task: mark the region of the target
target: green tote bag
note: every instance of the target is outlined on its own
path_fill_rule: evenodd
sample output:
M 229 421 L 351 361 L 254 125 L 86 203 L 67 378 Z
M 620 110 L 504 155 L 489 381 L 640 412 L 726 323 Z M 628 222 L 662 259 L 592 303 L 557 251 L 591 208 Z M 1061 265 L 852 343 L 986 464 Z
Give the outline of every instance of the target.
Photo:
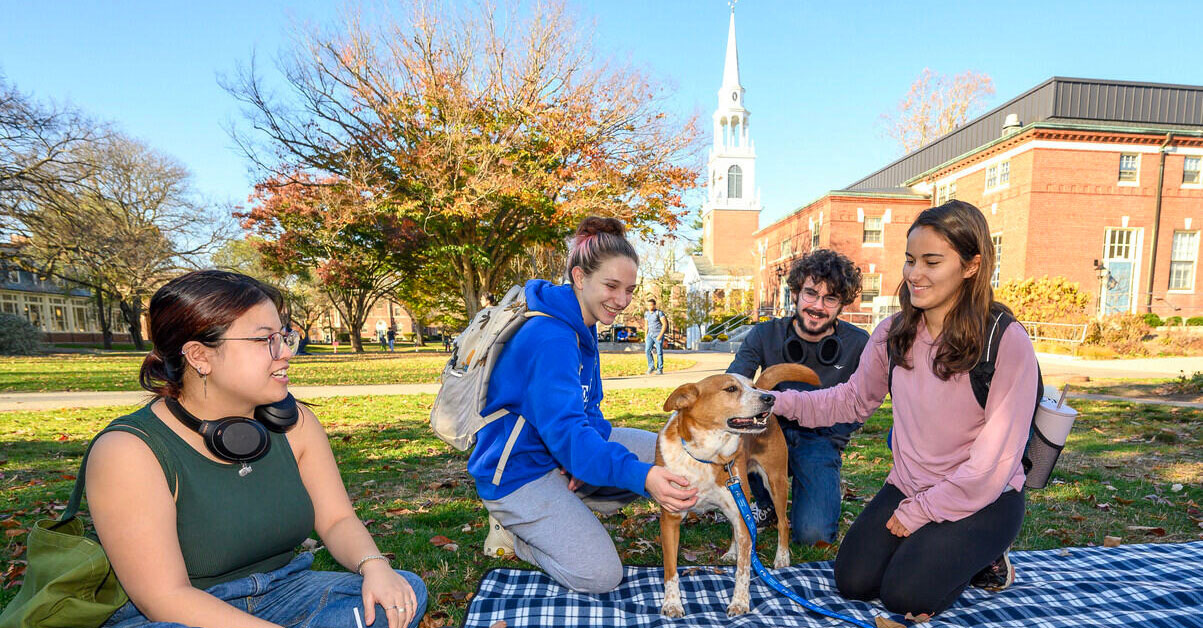
M 27 536 L 27 568 L 21 589 L 0 615 L 0 628 L 97 628 L 128 600 L 101 546 L 97 541 L 86 536 L 83 521 L 76 517 L 84 487 L 84 474 L 87 457 L 85 453 L 69 503 L 60 519 L 39 520 Z

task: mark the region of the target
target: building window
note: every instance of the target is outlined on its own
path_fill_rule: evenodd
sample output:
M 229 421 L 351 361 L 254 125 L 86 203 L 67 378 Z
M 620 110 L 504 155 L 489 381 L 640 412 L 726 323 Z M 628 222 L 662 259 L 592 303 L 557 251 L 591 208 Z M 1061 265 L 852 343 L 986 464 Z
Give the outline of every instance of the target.
M 44 329 L 44 318 L 42 303 L 40 297 L 30 297 L 26 296 L 23 310 L 23 315 L 31 324 L 39 329 Z
M 0 312 L 13 315 L 18 315 L 19 308 L 17 296 L 12 294 L 4 294 L 0 296 Z
M 1000 273 L 1003 250 L 1002 245 L 1002 234 L 990 236 L 992 241 L 995 253 L 995 259 L 990 282 L 993 288 L 998 288 L 1000 283 Z
M 1120 155 L 1120 165 L 1118 182 L 1130 182 L 1135 183 L 1138 179 L 1139 155 L 1126 153 Z
M 879 216 L 876 217 L 866 216 L 864 220 L 863 244 L 881 244 L 882 240 L 883 218 Z
M 1194 285 L 1196 263 L 1198 255 L 1199 231 L 1175 231 L 1173 235 L 1170 267 L 1169 290 L 1192 290 Z
M 781 241 L 780 248 L 780 257 L 785 258 L 791 256 L 793 252 L 792 249 L 792 243 L 791 238 L 787 237 Z
M 946 184 L 938 186 L 935 205 L 938 206 L 952 200 L 956 199 L 957 187 L 956 181 L 955 180 Z
M 11 268 L 6 270 L 6 281 L 9 283 L 20 283 L 20 271 L 17 269 L 13 269 Z
M 881 284 L 881 274 L 876 273 L 872 274 L 863 274 L 861 298 L 862 303 L 869 303 L 880 294 Z
M 819 227 L 817 224 L 812 231 L 811 238 L 811 250 L 817 249 L 819 246 Z
M 727 197 L 735 199 L 742 198 L 742 169 L 737 165 L 733 165 L 728 168 L 727 175 Z
M 1198 184 L 1202 181 L 1200 174 L 1203 157 L 1195 156 L 1187 156 L 1184 161 L 1183 184 Z
M 1009 161 L 1003 161 L 986 168 L 985 192 L 987 192 L 1005 187 L 1009 184 Z

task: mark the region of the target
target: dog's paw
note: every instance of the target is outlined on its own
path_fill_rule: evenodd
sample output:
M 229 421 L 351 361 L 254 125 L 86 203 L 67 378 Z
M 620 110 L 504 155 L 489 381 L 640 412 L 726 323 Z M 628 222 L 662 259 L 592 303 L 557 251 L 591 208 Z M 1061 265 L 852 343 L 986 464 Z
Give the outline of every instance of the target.
M 726 553 L 720 556 L 718 560 L 727 563 L 733 563 L 737 562 L 737 558 L 738 554 L 737 546 L 733 544 Z
M 741 600 L 737 599 L 730 604 L 727 609 L 727 615 L 729 618 L 738 616 L 749 612 L 750 608 L 750 602 L 746 599 Z
M 790 556 L 788 548 L 779 548 L 779 549 L 774 559 L 773 567 L 775 570 L 790 566 Z
M 674 602 L 665 602 L 661 609 L 661 614 L 668 617 L 675 618 L 679 618 L 684 617 L 685 613 L 684 612 L 683 607 L 679 601 Z

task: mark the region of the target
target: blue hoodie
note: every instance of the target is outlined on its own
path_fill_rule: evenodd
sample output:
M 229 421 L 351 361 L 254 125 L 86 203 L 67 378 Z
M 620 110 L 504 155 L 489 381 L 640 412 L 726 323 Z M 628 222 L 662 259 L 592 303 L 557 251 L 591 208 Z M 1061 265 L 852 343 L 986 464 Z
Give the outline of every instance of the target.
M 552 316 L 529 318 L 504 348 L 491 375 L 483 415 L 504 408 L 511 412 L 481 429 L 468 465 L 481 499 L 498 499 L 560 467 L 587 484 L 600 487 L 620 487 L 646 496 L 645 483 L 650 466 L 621 444 L 608 442 L 613 426 L 601 415 L 602 392 L 596 330 L 585 326 L 579 303 L 570 285 L 557 286 L 544 280 L 531 280 L 524 285 L 528 308 Z M 491 482 L 502 452 L 519 414 L 527 421 L 513 447 L 499 486 Z

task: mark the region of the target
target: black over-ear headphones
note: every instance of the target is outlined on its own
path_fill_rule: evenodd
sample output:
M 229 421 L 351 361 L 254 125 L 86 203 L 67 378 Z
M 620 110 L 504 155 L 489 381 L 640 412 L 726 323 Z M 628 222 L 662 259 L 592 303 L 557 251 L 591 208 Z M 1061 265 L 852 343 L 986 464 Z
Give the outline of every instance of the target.
M 270 449 L 269 430 L 278 433 L 288 432 L 299 420 L 299 411 L 294 397 L 290 392 L 283 400 L 274 403 L 256 407 L 253 419 L 240 416 L 232 416 L 210 421 L 201 420 L 190 413 L 174 398 L 168 397 L 163 398 L 167 408 L 180 422 L 203 437 L 206 447 L 215 457 L 229 462 L 246 463 L 253 462 L 265 456 Z
M 824 366 L 830 366 L 838 362 L 842 354 L 842 342 L 836 334 L 832 333 L 818 341 L 815 357 L 818 363 Z M 791 330 L 783 346 L 783 356 L 786 362 L 801 364 L 805 361 L 807 354 L 806 343 Z

